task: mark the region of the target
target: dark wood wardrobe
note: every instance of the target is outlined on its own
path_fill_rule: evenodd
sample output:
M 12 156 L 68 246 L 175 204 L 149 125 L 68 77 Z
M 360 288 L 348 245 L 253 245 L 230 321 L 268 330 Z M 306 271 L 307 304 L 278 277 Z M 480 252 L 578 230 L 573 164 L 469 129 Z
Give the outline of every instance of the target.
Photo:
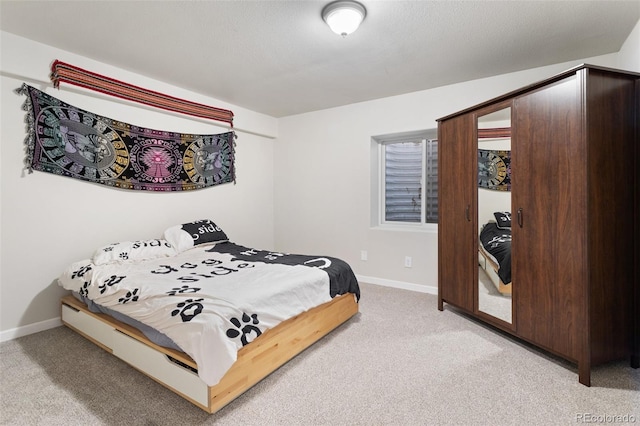
M 582 64 L 565 72 L 438 120 L 439 162 L 438 310 L 447 304 L 577 365 L 580 383 L 591 386 L 591 366 L 625 358 L 637 369 L 640 362 L 638 318 L 640 227 L 639 175 L 640 159 L 640 74 Z M 511 285 L 510 294 L 497 293 L 484 275 L 492 271 L 479 265 L 486 256 L 480 256 L 479 230 L 489 221 L 493 210 L 511 213 Z M 495 163 L 479 166 L 479 150 L 484 146 L 500 148 L 502 157 L 494 156 L 504 172 L 480 186 L 479 167 L 485 173 L 495 173 Z M 504 315 L 491 312 L 493 302 Z

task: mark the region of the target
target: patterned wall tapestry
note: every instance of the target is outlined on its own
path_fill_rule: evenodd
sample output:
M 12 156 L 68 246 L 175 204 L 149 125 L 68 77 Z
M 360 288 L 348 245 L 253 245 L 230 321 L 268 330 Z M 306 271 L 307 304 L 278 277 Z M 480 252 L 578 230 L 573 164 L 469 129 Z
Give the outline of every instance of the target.
M 124 189 L 156 191 L 177 191 L 198 189 L 235 181 L 234 150 L 235 132 L 207 135 L 196 135 L 149 129 L 100 116 L 65 103 L 58 99 L 23 83 L 18 92 L 27 96 L 23 109 L 27 111 L 28 136 L 25 141 L 27 154 L 25 164 L 29 171 L 36 170 L 71 177 Z

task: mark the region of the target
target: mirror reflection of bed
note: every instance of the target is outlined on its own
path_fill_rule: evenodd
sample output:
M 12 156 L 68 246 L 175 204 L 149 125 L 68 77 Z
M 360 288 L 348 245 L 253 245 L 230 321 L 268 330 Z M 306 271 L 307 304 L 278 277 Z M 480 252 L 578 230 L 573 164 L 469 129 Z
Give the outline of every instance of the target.
M 512 312 L 511 283 L 505 285 L 498 277 L 495 264 L 486 255 L 486 253 L 480 253 L 481 247 L 479 253 L 479 270 L 478 275 L 479 279 L 478 298 L 479 310 L 488 313 L 497 318 L 509 323 L 512 323 Z
M 510 219 L 511 205 L 511 196 L 510 187 L 506 190 L 505 186 L 495 185 L 501 179 L 491 179 L 498 174 L 504 173 L 505 164 L 494 156 L 498 153 L 511 153 L 511 137 L 498 134 L 489 137 L 486 132 L 481 135 L 479 130 L 478 135 L 479 165 L 478 200 L 478 310 L 510 324 L 512 323 L 512 307 L 510 267 L 511 246 L 511 235 L 510 222 L 506 223 L 506 217 Z M 510 107 L 478 117 L 478 129 L 509 129 L 511 125 L 510 118 Z M 510 169 L 508 160 L 505 166 Z M 502 269 L 500 263 L 505 265 Z

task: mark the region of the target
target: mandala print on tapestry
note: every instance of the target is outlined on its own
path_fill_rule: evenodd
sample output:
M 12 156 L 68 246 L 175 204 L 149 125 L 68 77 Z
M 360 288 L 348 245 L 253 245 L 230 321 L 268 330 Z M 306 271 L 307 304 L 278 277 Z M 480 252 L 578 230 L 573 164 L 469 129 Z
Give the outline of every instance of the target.
M 490 150 L 478 149 L 478 187 L 486 189 L 502 191 L 511 191 L 511 153 L 507 150 Z
M 234 152 L 235 133 L 231 132 L 209 135 L 193 135 L 144 128 L 94 114 L 65 103 L 24 83 L 18 92 L 27 96 L 23 109 L 27 110 L 28 135 L 25 142 L 27 153 L 25 164 L 29 171 L 37 170 L 124 189 L 156 191 L 178 191 L 198 189 L 235 181 Z

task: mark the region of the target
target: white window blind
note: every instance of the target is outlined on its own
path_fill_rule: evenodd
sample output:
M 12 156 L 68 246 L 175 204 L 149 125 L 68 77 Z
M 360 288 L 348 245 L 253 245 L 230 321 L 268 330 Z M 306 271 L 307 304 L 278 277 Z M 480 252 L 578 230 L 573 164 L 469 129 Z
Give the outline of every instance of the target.
M 425 204 L 425 223 L 437 223 L 438 219 L 438 146 L 437 139 L 426 139 L 425 144 L 426 157 L 425 166 Z
M 423 148 L 421 142 L 397 142 L 384 144 L 385 172 L 385 221 L 410 222 L 420 223 L 422 218 L 422 190 Z
M 389 142 L 383 143 L 384 165 L 384 222 L 437 223 L 438 210 L 437 187 L 437 139 L 415 139 Z

